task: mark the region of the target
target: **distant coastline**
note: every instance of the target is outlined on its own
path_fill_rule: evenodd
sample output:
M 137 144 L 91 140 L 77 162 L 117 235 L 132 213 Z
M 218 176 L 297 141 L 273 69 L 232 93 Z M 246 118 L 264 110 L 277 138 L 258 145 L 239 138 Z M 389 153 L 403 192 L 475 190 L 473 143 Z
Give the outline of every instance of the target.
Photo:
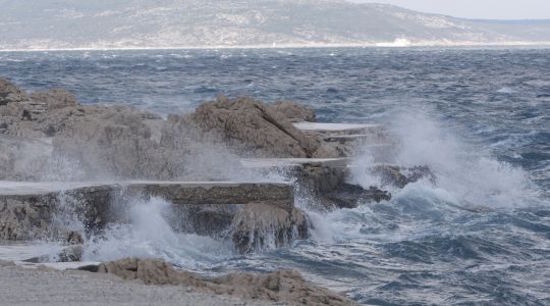
M 0 52 L 44 52 L 67 51 L 111 51 L 154 50 L 205 50 L 228 49 L 273 49 L 328 48 L 424 48 L 441 48 L 447 47 L 452 48 L 456 47 L 461 48 L 466 48 L 471 47 L 475 48 L 484 47 L 526 47 L 545 48 L 550 47 L 550 41 L 541 41 L 535 42 L 521 41 L 499 42 L 449 42 L 445 41 L 431 42 L 414 42 L 399 40 L 393 42 L 361 43 L 325 44 L 320 43 L 302 44 L 280 44 L 240 45 L 213 45 L 191 46 L 161 46 L 157 47 L 147 46 L 124 46 L 86 47 L 64 48 L 53 47 L 51 48 L 4 48 L 0 47 Z

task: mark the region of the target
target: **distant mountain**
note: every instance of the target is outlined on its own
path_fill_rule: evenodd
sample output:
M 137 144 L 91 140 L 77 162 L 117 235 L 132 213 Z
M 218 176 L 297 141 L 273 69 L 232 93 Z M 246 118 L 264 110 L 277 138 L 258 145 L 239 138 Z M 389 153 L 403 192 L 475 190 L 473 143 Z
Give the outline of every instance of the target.
M 550 20 L 534 21 L 503 21 L 469 20 L 440 15 L 421 13 L 389 5 L 375 4 L 358 4 L 335 0 L 162 0 L 42 0 L 36 1 L 0 0 L 0 49 L 100 48 L 195 47 L 221 46 L 364 45 L 455 45 L 529 43 L 550 43 Z

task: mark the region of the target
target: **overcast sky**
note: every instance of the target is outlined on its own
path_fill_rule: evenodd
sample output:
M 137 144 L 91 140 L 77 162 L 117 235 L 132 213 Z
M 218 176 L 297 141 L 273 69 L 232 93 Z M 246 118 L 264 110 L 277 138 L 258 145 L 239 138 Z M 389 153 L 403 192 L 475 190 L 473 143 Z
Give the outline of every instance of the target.
M 460 17 L 473 18 L 508 19 L 550 19 L 550 0 L 374 0 L 350 0 L 354 2 L 369 2 L 388 3 L 424 12 L 439 13 Z

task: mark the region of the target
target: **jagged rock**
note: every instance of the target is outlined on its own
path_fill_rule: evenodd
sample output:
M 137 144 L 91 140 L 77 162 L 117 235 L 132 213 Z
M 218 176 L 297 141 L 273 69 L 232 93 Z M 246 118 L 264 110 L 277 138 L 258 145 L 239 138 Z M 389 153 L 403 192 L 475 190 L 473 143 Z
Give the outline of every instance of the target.
M 9 81 L 5 79 L 0 78 L 0 106 L 5 106 L 10 103 L 14 103 L 27 101 L 30 99 L 25 92 L 21 90 Z
M 425 178 L 434 184 L 436 183 L 436 178 L 434 174 L 429 167 L 425 166 L 418 166 L 410 168 L 405 168 L 396 166 L 386 165 L 381 165 L 370 169 L 368 171 L 373 174 L 380 177 L 382 185 L 383 186 L 391 185 L 399 188 L 403 188 L 407 185 L 418 181 Z
M 308 222 L 303 212 L 296 208 L 294 208 L 290 211 L 273 206 L 257 204 L 249 204 L 237 212 L 233 220 L 232 231 L 232 238 L 235 248 L 241 253 L 247 253 L 255 250 L 285 246 L 291 241 L 298 239 L 303 239 L 307 238 L 308 232 Z
M 298 104 L 294 102 L 288 101 L 280 101 L 274 103 L 271 107 L 275 110 L 285 115 L 287 119 L 288 119 L 292 122 L 299 122 L 306 121 L 315 122 L 316 118 L 313 108 L 303 105 Z
M 387 201 L 391 200 L 391 194 L 388 192 L 372 186 L 368 189 L 365 189 L 359 185 L 343 184 L 337 188 L 333 191 L 325 195 L 325 198 L 329 200 L 333 203 L 340 208 L 354 208 L 358 206 L 361 202 L 374 202 L 379 203 L 383 201 Z
M 0 198 L 0 240 L 28 240 L 41 238 L 48 230 L 53 212 L 49 205 L 56 200 L 53 196 L 36 197 L 30 196 L 31 197 L 7 198 Z
M 252 298 L 293 304 L 298 303 L 306 305 L 354 305 L 344 297 L 325 289 L 307 283 L 297 271 L 279 271 L 266 274 L 240 273 L 233 273 L 225 276 L 208 279 L 190 272 L 175 270 L 171 264 L 158 260 L 129 258 L 118 261 L 103 263 L 98 266 L 89 266 L 81 268 L 82 270 L 100 273 L 110 273 L 128 280 L 138 280 L 151 285 L 171 285 L 191 287 L 204 292 L 219 294 L 228 294 L 245 298 Z
M 51 89 L 51 90 L 33 93 L 30 97 L 31 100 L 36 103 L 41 103 L 45 105 L 47 111 L 51 111 L 67 107 L 77 107 L 78 103 L 75 96 L 71 93 L 63 89 Z
M 318 138 L 307 135 L 294 127 L 289 119 L 282 113 L 262 103 L 249 98 L 240 98 L 233 100 L 221 97 L 215 101 L 202 104 L 191 117 L 193 122 L 203 131 L 219 133 L 229 145 L 240 147 L 243 152 L 259 152 L 263 155 L 273 157 L 312 157 L 321 146 L 321 142 Z

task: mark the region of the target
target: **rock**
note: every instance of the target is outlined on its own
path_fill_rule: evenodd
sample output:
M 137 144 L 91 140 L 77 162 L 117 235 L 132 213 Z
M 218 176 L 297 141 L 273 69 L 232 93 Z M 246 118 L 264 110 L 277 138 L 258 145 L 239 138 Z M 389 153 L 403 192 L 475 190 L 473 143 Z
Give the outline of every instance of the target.
M 11 267 L 15 266 L 15 263 L 12 261 L 10 261 L 0 260 L 0 267 Z
M 358 185 L 352 185 L 347 183 L 339 186 L 333 191 L 325 195 L 325 198 L 329 200 L 333 203 L 339 208 L 354 208 L 358 206 L 361 202 L 365 203 L 374 202 L 379 203 L 383 201 L 387 201 L 391 200 L 391 194 L 387 192 L 372 186 L 368 189 L 364 189 L 364 188 Z
M 88 232 L 93 233 L 103 228 L 114 217 L 110 213 L 110 203 L 116 196 L 116 188 L 109 186 L 91 186 L 71 190 L 64 192 L 51 192 L 5 195 L 0 193 L 0 240 L 33 240 L 42 239 L 64 241 L 68 241 L 65 224 L 58 224 L 53 220 L 56 215 L 60 219 L 72 218 L 82 223 Z M 78 243 L 78 237 L 72 234 L 71 240 Z
M 73 94 L 63 89 L 54 89 L 46 91 L 32 93 L 30 98 L 34 103 L 46 105 L 46 111 L 52 111 L 63 108 L 68 107 L 77 107 L 78 105 L 76 98 Z
M 233 273 L 225 276 L 208 279 L 196 274 L 184 271 L 175 270 L 172 265 L 159 260 L 129 258 L 118 261 L 103 263 L 96 267 L 88 266 L 82 269 L 86 271 L 97 271 L 97 273 L 107 273 L 116 275 L 127 280 L 138 280 L 150 285 L 171 285 L 191 287 L 200 291 L 209 293 L 230 295 L 250 299 L 259 299 L 268 301 L 294 304 L 299 303 L 306 305 L 355 305 L 342 296 L 306 282 L 298 272 L 292 271 L 280 271 L 264 274 L 242 273 Z
M 82 260 L 83 252 L 84 254 L 84 249 L 83 245 L 73 245 L 65 248 L 58 254 L 57 259 L 58 262 L 77 262 Z
M 0 240 L 29 240 L 43 238 L 48 231 L 53 211 L 50 204 L 55 201 L 54 196 L 35 197 L 31 196 L 29 197 L 7 198 L 0 198 Z
M 294 102 L 288 101 L 281 101 L 273 103 L 271 107 L 276 111 L 281 113 L 285 115 L 287 119 L 293 122 L 301 122 L 305 121 L 314 122 L 316 118 L 313 108 L 303 105 L 298 104 Z
M 344 167 L 334 167 L 321 164 L 304 164 L 295 169 L 291 174 L 296 177 L 299 185 L 308 189 L 312 192 L 318 194 L 326 194 L 331 192 L 338 188 L 341 185 L 345 183 L 348 175 L 347 169 Z
M 282 113 L 262 103 L 250 98 L 240 98 L 232 100 L 222 97 L 215 101 L 202 104 L 191 116 L 191 120 L 201 129 L 206 132 L 214 132 L 220 135 L 225 142 L 232 146 L 237 147 L 243 152 L 257 152 L 261 155 L 272 157 L 312 157 L 321 146 L 319 138 L 309 136 L 295 128 L 290 120 Z
M 79 245 L 84 243 L 84 239 L 80 233 L 75 231 L 70 231 L 67 236 L 67 241 L 66 239 L 67 244 L 72 245 Z
M 307 238 L 308 232 L 308 222 L 303 212 L 296 208 L 289 211 L 276 207 L 258 204 L 249 204 L 237 212 L 234 218 L 231 231 L 232 235 L 232 240 L 236 249 L 241 253 L 246 253 L 267 248 L 275 248 L 287 245 L 292 241 L 296 239 L 303 239 Z
M 380 177 L 382 185 L 383 186 L 391 185 L 399 188 L 403 188 L 407 185 L 418 181 L 425 178 L 434 184 L 436 183 L 436 178 L 432 171 L 426 166 L 418 166 L 410 168 L 405 168 L 396 166 L 386 165 L 381 165 L 367 170 L 372 174 Z
M 21 90 L 9 81 L 5 79 L 0 78 L 0 107 L 5 106 L 11 103 L 15 103 L 27 101 L 30 99 L 25 92 Z

